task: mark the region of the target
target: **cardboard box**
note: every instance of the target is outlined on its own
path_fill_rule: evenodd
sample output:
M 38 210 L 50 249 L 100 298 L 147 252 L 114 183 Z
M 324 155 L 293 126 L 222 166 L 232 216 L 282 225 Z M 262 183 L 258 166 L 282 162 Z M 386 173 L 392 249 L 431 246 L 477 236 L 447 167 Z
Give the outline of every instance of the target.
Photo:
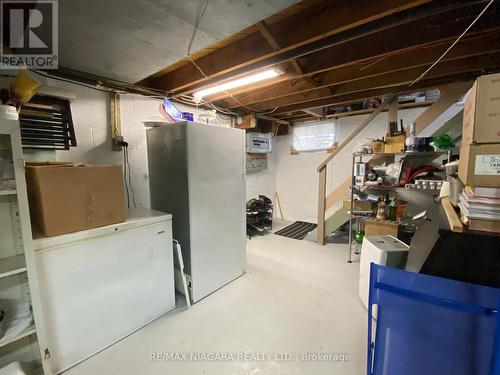
M 460 152 L 459 168 L 458 173 L 460 180 L 466 185 L 482 187 L 500 187 L 500 144 L 488 144 L 476 145 L 475 144 L 461 147 Z
M 463 146 L 475 143 L 500 143 L 500 74 L 493 74 L 479 77 L 474 84 L 464 105 L 462 142 Z
M 381 141 L 373 141 L 371 145 L 373 153 L 384 153 L 385 151 L 385 143 Z
M 399 230 L 399 224 L 395 222 L 383 220 L 369 219 L 365 219 L 365 225 L 364 230 L 365 236 L 391 235 L 397 238 Z
M 127 216 L 124 194 L 122 167 L 118 165 L 84 165 L 62 164 L 31 165 L 27 163 L 26 176 L 31 219 L 34 228 L 46 236 L 53 236 L 108 225 L 125 221 Z
M 404 152 L 405 148 L 405 144 L 406 136 L 403 134 L 398 135 L 394 136 L 390 136 L 389 133 L 386 137 L 386 139 L 384 147 L 384 152 L 387 153 L 397 153 Z
M 376 207 L 376 202 L 354 200 L 353 205 L 354 210 L 357 211 L 374 211 Z M 343 202 L 343 208 L 351 210 L 350 209 L 350 199 L 345 199 Z

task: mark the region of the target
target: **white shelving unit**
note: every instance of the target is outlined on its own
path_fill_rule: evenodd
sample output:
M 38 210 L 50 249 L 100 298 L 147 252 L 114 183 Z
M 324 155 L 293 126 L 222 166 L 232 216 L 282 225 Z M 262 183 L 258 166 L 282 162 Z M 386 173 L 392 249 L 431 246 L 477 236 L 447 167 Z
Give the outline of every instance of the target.
M 11 256 L 1 259 L 0 268 L 0 279 L 21 273 L 25 272 L 27 271 L 26 266 L 25 258 L 24 254 L 19 254 L 17 255 Z
M 20 340 L 36 333 L 35 327 L 32 321 L 31 314 L 28 312 L 23 315 L 24 316 L 19 316 L 11 320 L 6 322 L 5 327 L 5 332 L 4 336 L 0 340 L 0 348 Z
M 19 124 L 17 120 L 9 120 L 0 118 L 0 308 L 5 314 L 3 322 L 4 334 L 0 338 L 0 369 L 13 362 L 19 362 L 26 374 L 52 374 L 49 361 L 50 351 L 47 344 L 43 321 L 38 279 L 34 253 L 25 178 L 24 165 Z
M 17 194 L 17 190 L 3 190 L 1 191 L 0 192 L 0 196 L 3 195 L 15 195 Z

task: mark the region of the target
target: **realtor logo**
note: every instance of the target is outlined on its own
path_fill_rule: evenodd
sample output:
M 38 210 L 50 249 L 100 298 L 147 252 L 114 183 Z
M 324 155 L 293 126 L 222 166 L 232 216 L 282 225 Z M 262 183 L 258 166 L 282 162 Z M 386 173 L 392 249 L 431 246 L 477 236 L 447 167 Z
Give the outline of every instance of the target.
M 8 0 L 0 0 L 0 17 L 1 21 L 0 36 L 0 68 L 6 69 L 11 68 L 16 69 L 23 66 L 36 69 L 57 69 L 58 65 L 58 5 L 57 0 L 20 1 Z

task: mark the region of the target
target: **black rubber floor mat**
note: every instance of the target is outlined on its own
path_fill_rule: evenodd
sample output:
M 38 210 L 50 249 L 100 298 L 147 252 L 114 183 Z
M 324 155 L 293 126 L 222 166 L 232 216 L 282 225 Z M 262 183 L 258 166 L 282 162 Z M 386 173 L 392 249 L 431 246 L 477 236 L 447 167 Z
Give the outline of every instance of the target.
M 307 222 L 297 221 L 292 224 L 274 233 L 274 234 L 290 238 L 301 240 L 305 238 L 308 233 L 316 228 L 318 224 L 309 223 Z

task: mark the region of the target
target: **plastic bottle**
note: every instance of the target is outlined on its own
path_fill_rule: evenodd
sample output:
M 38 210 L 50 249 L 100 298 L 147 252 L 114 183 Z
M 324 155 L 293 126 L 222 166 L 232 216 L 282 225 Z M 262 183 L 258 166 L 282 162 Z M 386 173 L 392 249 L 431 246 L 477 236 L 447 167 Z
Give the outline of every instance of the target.
M 397 217 L 397 203 L 395 198 L 393 198 L 390 203 L 389 206 L 389 219 L 392 221 L 396 221 Z
M 385 204 L 384 196 L 382 195 L 379 200 L 377 210 L 376 219 L 379 220 L 385 220 L 386 214 L 386 202 Z
M 407 135 L 405 142 L 406 147 L 406 151 L 416 151 L 416 144 L 417 140 L 416 133 L 416 124 L 417 123 L 414 122 L 410 123 L 410 124 L 408 137 Z

